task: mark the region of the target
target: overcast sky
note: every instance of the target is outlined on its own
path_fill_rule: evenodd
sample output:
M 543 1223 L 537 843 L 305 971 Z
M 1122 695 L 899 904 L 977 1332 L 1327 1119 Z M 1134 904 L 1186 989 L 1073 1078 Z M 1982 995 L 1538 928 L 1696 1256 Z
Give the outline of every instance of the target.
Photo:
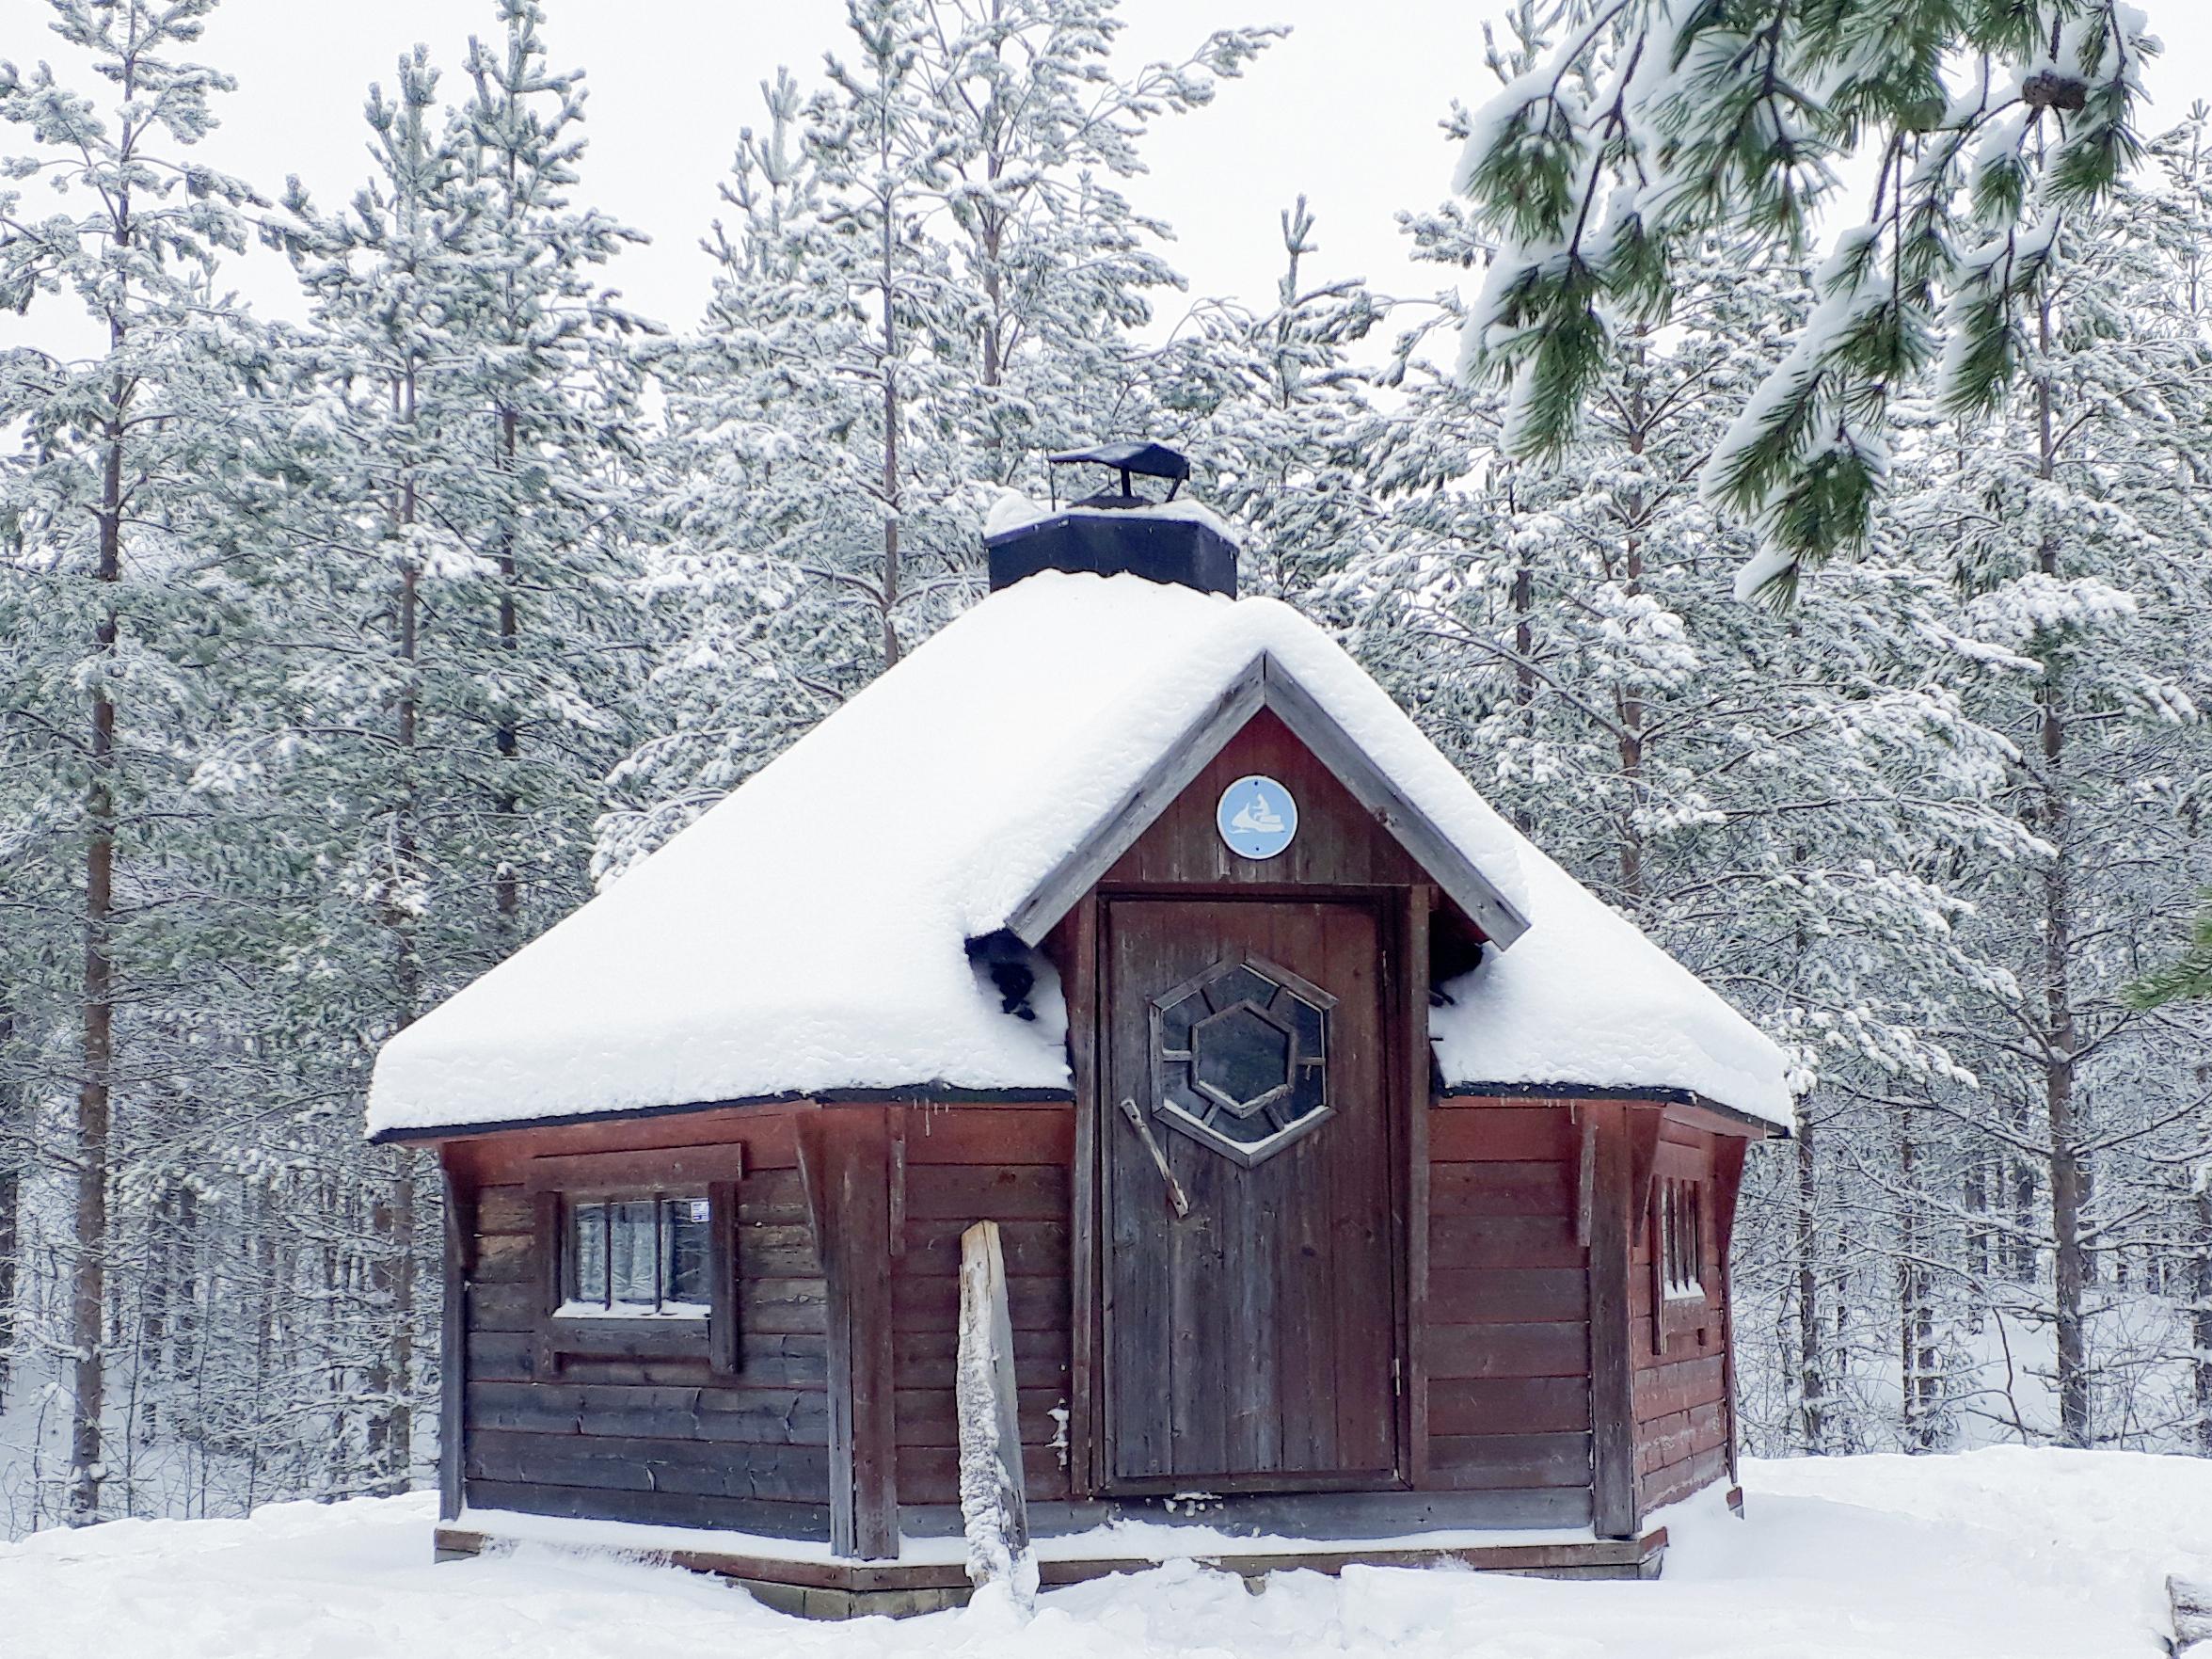
M 1454 152 L 1438 129 L 1454 98 L 1478 101 L 1491 85 L 1482 65 L 1480 26 L 1500 0 L 1124 0 L 1122 50 L 1129 63 L 1185 53 L 1209 29 L 1234 23 L 1287 22 L 1294 31 L 1203 112 L 1162 122 L 1147 150 L 1152 176 L 1131 187 L 1134 201 L 1176 227 L 1170 256 L 1197 294 L 1266 301 L 1280 268 L 1279 212 L 1304 191 L 1318 216 L 1316 275 L 1362 275 L 1385 293 L 1413 296 L 1433 291 L 1441 273 L 1407 262 L 1392 215 L 1442 198 Z M 635 310 L 671 324 L 693 321 L 706 295 L 710 266 L 699 247 L 740 126 L 758 122 L 759 83 L 785 63 L 811 83 L 826 50 L 843 50 L 843 0 L 546 0 L 553 62 L 587 71 L 590 147 L 581 196 L 653 237 L 620 261 L 614 279 Z M 390 82 L 394 58 L 418 40 L 427 43 L 455 96 L 467 36 L 494 26 L 489 0 L 225 0 L 197 56 L 237 76 L 241 89 L 218 103 L 223 128 L 208 141 L 209 159 L 274 196 L 293 171 L 328 206 L 352 192 L 368 170 L 360 107 L 370 81 Z M 2153 130 L 2177 121 L 2212 74 L 2212 8 L 2202 0 L 2146 0 L 2168 52 L 2150 71 Z M 0 56 L 24 66 L 47 56 L 85 86 L 48 31 L 45 0 L 0 0 Z M 262 310 L 294 315 L 300 309 L 281 263 L 262 253 L 237 280 Z M 0 316 L 0 339 L 55 343 L 52 310 L 44 322 Z

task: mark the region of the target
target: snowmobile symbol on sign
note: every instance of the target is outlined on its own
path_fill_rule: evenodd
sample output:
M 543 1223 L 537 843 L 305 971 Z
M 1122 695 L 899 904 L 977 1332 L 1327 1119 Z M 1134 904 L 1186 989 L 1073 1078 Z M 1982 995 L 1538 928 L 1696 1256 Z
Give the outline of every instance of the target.
M 1297 827 L 1297 806 L 1286 788 L 1275 779 L 1262 775 L 1247 775 L 1231 784 L 1219 799 L 1216 822 L 1226 846 L 1242 857 L 1260 861 L 1277 856 L 1290 845 Z

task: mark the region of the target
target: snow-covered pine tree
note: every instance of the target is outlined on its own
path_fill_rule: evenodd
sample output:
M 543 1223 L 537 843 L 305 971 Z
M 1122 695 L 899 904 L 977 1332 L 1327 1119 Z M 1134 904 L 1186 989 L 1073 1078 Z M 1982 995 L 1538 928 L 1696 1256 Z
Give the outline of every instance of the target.
M 1218 30 L 1187 57 L 1117 76 L 1107 59 L 1119 25 L 1111 0 L 859 0 L 848 9 L 853 51 L 831 57 L 828 86 L 805 96 L 788 76 L 766 88 L 766 126 L 744 133 L 724 197 L 737 213 L 708 242 L 721 268 L 700 334 L 654 357 L 669 407 L 657 490 L 671 504 L 669 534 L 646 586 L 669 633 L 653 666 L 664 733 L 643 743 L 615 773 L 598 858 L 604 875 L 666 838 L 972 598 L 979 585 L 981 527 L 998 487 L 1023 481 L 1042 489 L 1040 453 L 1146 424 L 1145 357 L 1130 337 L 1151 315 L 1148 294 L 1178 280 L 1152 247 L 1164 231 L 1122 196 L 1151 121 L 1204 104 L 1278 30 Z
M 193 970 L 179 943 L 202 907 L 184 850 L 203 820 L 185 795 L 198 738 L 221 723 L 215 606 L 197 591 L 218 516 L 201 511 L 204 485 L 230 471 L 228 416 L 240 392 L 240 325 L 215 280 L 221 256 L 244 247 L 248 187 L 194 159 L 229 78 L 188 58 L 215 0 L 54 0 L 52 28 L 106 84 L 107 104 L 63 85 L 47 66 L 0 65 L 0 116 L 29 147 L 6 173 L 58 192 L 33 204 L 19 188 L 0 192 L 0 302 L 19 311 L 74 301 L 94 335 L 82 357 L 19 347 L 0 358 L 0 423 L 23 435 L 0 479 L 1 637 L 7 638 L 0 788 L 8 790 L 6 995 L 20 1035 L 0 1062 L 27 1067 L 28 1112 L 58 1120 L 59 1135 L 43 1145 L 49 1168 L 67 1178 L 72 1236 L 47 1242 L 68 1261 L 67 1318 L 45 1348 L 71 1371 L 66 1512 L 75 1523 L 100 1519 L 116 1448 L 109 1440 L 112 1270 L 125 1225 L 111 1206 L 137 1196 L 117 1180 L 134 1110 L 163 1061 L 140 1045 Z
M 1284 263 L 1272 309 L 1249 309 L 1229 301 L 1208 300 L 1194 306 L 1148 372 L 1163 431 L 1188 454 L 1206 480 L 1205 502 L 1237 523 L 1242 538 L 1238 576 L 1242 590 L 1290 597 L 1326 613 L 1329 581 L 1361 551 L 1378 513 L 1363 476 L 1360 449 L 1373 415 L 1368 395 L 1374 372 L 1354 360 L 1355 351 L 1388 312 L 1390 303 L 1356 278 L 1313 279 L 1307 263 L 1318 252 L 1314 216 L 1303 196 L 1281 215 Z
M 413 1421 L 425 1397 L 420 1261 L 429 1251 L 415 1154 L 358 1146 L 358 1105 L 374 1043 L 574 906 L 588 888 L 588 846 L 602 779 L 626 744 L 635 662 L 629 613 L 637 383 L 627 337 L 635 326 L 603 287 L 603 267 L 632 233 L 567 199 L 581 148 L 578 77 L 547 71 L 533 6 L 501 4 L 502 38 L 469 52 L 470 98 L 442 112 L 426 52 L 401 59 L 395 97 L 373 89 L 367 111 L 378 173 L 344 211 L 321 213 L 295 188 L 273 233 L 292 256 L 312 301 L 311 327 L 292 343 L 293 402 L 264 457 L 288 526 L 281 555 L 262 567 L 263 587 L 286 633 L 281 809 L 322 875 L 298 906 L 278 972 L 317 1106 L 299 1129 L 340 1174 L 341 1203 L 306 1211 L 299 1244 L 326 1252 L 360 1300 L 318 1335 L 334 1447 L 324 1490 L 404 1489 L 415 1462 Z
M 1468 365 L 1511 384 L 1504 441 L 1517 456 L 1562 455 L 1625 329 L 1664 321 L 1705 237 L 1746 238 L 1795 254 L 1838 193 L 1838 163 L 1854 156 L 1872 172 L 1871 198 L 1836 237 L 1790 349 L 1740 401 L 1741 416 L 1708 463 L 1708 488 L 1758 529 L 1761 550 L 1743 569 L 1743 589 L 1790 594 L 1804 565 L 1865 543 L 1887 463 L 1891 399 L 1932 376 L 1950 409 L 1986 410 L 2030 347 L 2022 321 L 2059 224 L 2109 192 L 2140 152 L 2133 124 L 2143 58 L 2156 48 L 2140 11 L 2120 0 L 1915 0 L 1794 5 L 1783 0 L 1519 0 L 1512 46 L 1491 57 L 1513 72 L 1472 123 L 1456 181 L 1502 247 L 1467 323 Z
M 2187 1419 L 2190 1407 L 2156 1394 L 2140 1366 L 2188 1351 L 2183 1334 L 2131 1284 L 2143 1252 L 2163 1255 L 2186 1206 L 2174 1175 L 2209 1127 L 2195 1058 L 2206 1028 L 2202 1011 L 2132 1009 L 2126 994 L 2166 920 L 2185 915 L 2211 868 L 2201 786 L 2212 760 L 2199 711 L 2212 689 L 2204 615 L 2206 528 L 2195 484 L 2212 423 L 2212 366 L 2196 284 L 2176 252 L 2201 246 L 2206 231 L 2201 160 L 2162 192 L 2125 191 L 2109 210 L 2056 228 L 2035 293 L 2020 388 L 1986 422 L 1930 427 L 1912 451 L 1901 527 L 1924 565 L 1965 595 L 1965 622 L 1987 666 L 1968 689 L 1969 708 L 2014 748 L 2005 804 L 2036 846 L 2033 857 L 1975 870 L 1975 947 L 2009 969 L 1950 1036 L 1981 1081 L 1980 1127 L 2008 1149 L 2025 1317 L 2050 1332 L 2054 1413 L 2037 1428 L 2080 1446 L 2152 1417 Z

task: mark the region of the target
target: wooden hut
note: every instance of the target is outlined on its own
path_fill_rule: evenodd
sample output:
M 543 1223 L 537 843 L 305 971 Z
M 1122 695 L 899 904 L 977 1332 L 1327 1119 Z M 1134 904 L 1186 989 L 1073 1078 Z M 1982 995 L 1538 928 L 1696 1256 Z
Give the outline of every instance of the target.
M 370 1101 L 376 1140 L 437 1143 L 446 1183 L 442 1551 L 526 1537 L 629 1545 L 733 1574 L 780 1604 L 820 1613 L 938 1605 L 963 1593 L 954 1369 L 962 1233 L 987 1219 L 1001 1239 L 1025 1486 L 1045 1583 L 1126 1567 L 1169 1537 L 1243 1571 L 1453 1555 L 1478 1567 L 1624 1577 L 1655 1573 L 1665 1539 L 1650 1513 L 1733 1472 L 1728 1239 L 1747 1143 L 1790 1125 L 1784 1057 L 1739 1014 L 1504 823 L 1334 642 L 1279 601 L 1233 598 L 1233 549 L 1202 507 L 1144 501 L 1125 479 L 1119 494 L 995 524 L 994 591 L 598 898 L 386 1045 Z M 1138 471 L 1172 472 L 1176 458 L 1132 446 Z M 1132 1516 L 1204 1532 L 1113 1528 Z

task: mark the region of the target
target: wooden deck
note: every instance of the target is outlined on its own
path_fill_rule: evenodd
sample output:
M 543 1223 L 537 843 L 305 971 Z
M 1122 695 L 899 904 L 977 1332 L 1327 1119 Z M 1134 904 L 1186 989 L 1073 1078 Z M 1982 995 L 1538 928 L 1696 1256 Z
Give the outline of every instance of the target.
M 963 1561 L 874 1562 L 794 1557 L 708 1548 L 630 1547 L 596 1539 L 572 1546 L 580 1553 L 648 1559 L 723 1577 L 747 1588 L 761 1603 L 789 1614 L 825 1619 L 918 1614 L 963 1605 L 971 1593 Z M 1452 1562 L 1474 1571 L 1546 1578 L 1648 1579 L 1658 1578 L 1669 1537 L 1662 1526 L 1634 1539 L 1399 1547 L 1385 1540 L 1374 1546 L 1196 1554 L 1192 1558 L 1242 1578 L 1257 1593 L 1272 1571 L 1307 1571 L 1334 1574 L 1352 1565 L 1421 1568 Z M 1150 1569 L 1161 1563 L 1152 1555 L 1048 1557 L 1039 1560 L 1040 1584 L 1046 1588 Z M 436 1555 L 440 1562 L 502 1551 L 517 1542 L 496 1528 L 447 1524 L 436 1530 Z M 528 1541 L 549 1542 L 543 1530 L 532 1527 Z

